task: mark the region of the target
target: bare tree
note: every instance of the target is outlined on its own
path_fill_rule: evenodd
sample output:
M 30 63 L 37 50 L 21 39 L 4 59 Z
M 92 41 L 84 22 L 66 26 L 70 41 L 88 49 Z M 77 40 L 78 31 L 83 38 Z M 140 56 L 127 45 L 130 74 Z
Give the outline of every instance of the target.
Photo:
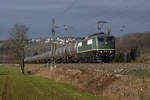
M 20 64 L 19 65 L 21 69 L 22 74 L 24 74 L 24 59 L 25 55 L 24 54 L 25 43 L 27 40 L 27 35 L 28 29 L 25 25 L 15 24 L 9 33 L 9 37 L 8 41 L 7 45 L 8 43 L 9 52 L 8 50 L 10 57 L 11 55 L 11 61 L 14 63 Z

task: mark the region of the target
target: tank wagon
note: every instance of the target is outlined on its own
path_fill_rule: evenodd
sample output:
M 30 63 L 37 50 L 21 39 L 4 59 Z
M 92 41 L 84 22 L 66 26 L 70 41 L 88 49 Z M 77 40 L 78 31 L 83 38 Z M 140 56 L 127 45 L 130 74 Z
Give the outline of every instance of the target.
M 68 44 L 62 47 L 57 48 L 55 54 L 55 56 L 56 62 L 60 63 L 62 62 L 66 63 L 73 62 L 110 62 L 114 58 L 115 52 L 115 40 L 114 36 L 108 35 L 110 34 L 105 34 L 102 32 L 98 33 L 96 33 L 88 36 L 84 39 L 80 41 L 77 41 L 73 43 Z M 50 51 L 42 54 L 31 57 L 29 57 L 25 58 L 25 62 L 28 63 L 45 63 L 50 62 L 51 57 L 52 55 Z

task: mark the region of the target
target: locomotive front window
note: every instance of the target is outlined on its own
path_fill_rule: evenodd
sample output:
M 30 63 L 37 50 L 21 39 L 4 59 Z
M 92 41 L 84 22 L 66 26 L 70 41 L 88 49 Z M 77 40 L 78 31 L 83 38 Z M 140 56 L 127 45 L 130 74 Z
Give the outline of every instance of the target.
M 98 39 L 100 42 L 104 42 L 104 38 L 99 37 Z
M 112 37 L 108 37 L 107 40 L 109 42 L 113 42 L 113 38 Z

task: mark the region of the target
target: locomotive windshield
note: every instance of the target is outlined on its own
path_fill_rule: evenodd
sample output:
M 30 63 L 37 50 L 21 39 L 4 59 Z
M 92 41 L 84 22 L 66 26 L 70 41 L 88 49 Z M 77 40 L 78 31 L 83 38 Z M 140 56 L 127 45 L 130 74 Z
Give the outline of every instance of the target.
M 114 38 L 112 37 L 107 37 L 106 41 L 109 42 L 113 42 Z
M 98 37 L 98 41 L 103 42 L 104 42 L 104 38 L 100 37 Z

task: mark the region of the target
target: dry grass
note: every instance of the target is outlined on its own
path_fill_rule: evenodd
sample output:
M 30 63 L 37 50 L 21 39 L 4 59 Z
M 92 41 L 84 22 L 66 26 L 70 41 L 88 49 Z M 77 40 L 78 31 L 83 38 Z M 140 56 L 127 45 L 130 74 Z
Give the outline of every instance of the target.
M 52 71 L 50 71 L 47 67 L 46 69 L 46 65 L 27 65 L 27 67 L 26 68 L 35 74 L 41 75 L 48 78 L 63 82 L 65 84 L 69 85 L 70 83 L 74 86 L 82 91 L 105 97 L 109 100 L 150 100 L 150 66 L 149 64 L 131 63 L 125 63 L 127 64 L 121 63 L 117 63 L 119 64 L 58 64 L 56 69 Z
M 112 84 L 105 90 L 103 95 L 110 97 L 108 98 L 113 98 L 113 100 L 150 100 L 150 88 L 149 81 L 148 79 L 144 79 L 135 77 L 127 76 L 123 76 L 119 81 L 115 82 Z

